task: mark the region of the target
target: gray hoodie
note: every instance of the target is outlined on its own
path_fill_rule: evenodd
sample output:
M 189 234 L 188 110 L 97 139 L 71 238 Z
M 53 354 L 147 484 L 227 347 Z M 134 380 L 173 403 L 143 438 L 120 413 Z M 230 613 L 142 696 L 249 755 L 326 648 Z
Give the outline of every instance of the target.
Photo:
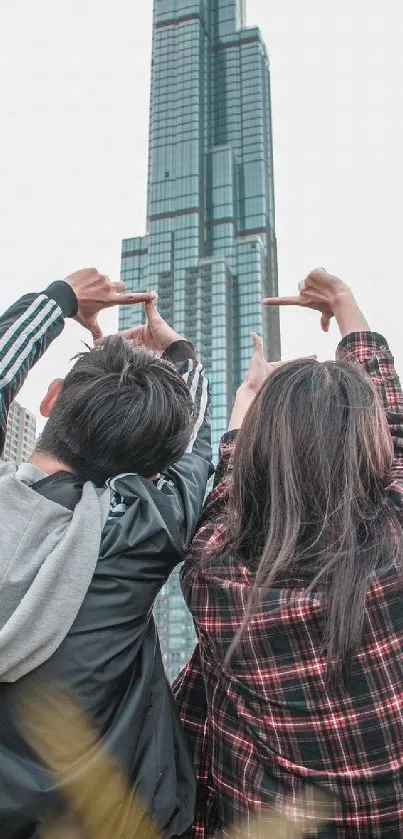
M 53 655 L 72 627 L 88 589 L 98 559 L 102 534 L 110 507 L 110 489 L 98 490 L 90 481 L 84 485 L 82 498 L 72 512 L 31 489 L 31 485 L 45 476 L 42 472 L 26 463 L 17 471 L 12 463 L 0 463 L 0 586 L 2 592 L 0 614 L 0 682 L 13 682 L 37 668 Z

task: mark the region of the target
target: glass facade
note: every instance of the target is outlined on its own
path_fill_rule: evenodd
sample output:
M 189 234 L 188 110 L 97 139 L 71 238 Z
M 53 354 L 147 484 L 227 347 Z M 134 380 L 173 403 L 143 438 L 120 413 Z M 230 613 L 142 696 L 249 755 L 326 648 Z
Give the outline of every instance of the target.
M 250 331 L 262 333 L 267 358 L 280 358 L 280 329 L 277 309 L 262 310 L 261 297 L 277 294 L 277 277 L 269 62 L 259 29 L 244 27 L 244 0 L 154 0 L 148 183 L 147 236 L 123 240 L 121 276 L 130 290 L 157 289 L 159 296 L 158 306 L 162 316 L 196 345 L 199 358 L 207 369 L 211 387 L 213 442 L 215 452 L 226 425 L 236 389 L 246 373 L 251 350 Z M 156 608 L 164 659 L 171 677 L 187 659 L 194 640 L 187 613 L 179 598 L 178 578 L 175 574 L 164 588 Z M 142 312 L 122 307 L 119 327 L 123 329 L 141 322 Z

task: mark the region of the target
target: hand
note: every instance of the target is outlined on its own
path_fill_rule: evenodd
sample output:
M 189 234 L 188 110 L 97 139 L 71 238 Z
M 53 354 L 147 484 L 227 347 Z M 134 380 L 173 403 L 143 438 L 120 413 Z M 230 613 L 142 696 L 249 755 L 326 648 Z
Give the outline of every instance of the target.
M 229 424 L 228 430 L 240 429 L 246 414 L 254 399 L 269 375 L 283 363 L 281 362 L 267 362 L 264 357 L 263 352 L 263 343 L 261 338 L 255 333 L 251 333 L 253 345 L 253 349 L 248 371 L 244 381 L 238 389 Z
M 170 327 L 168 323 L 163 319 L 156 309 L 153 300 L 145 303 L 146 324 L 120 333 L 123 337 L 134 345 L 144 345 L 158 355 L 162 355 L 165 350 L 173 343 L 184 339 Z
M 265 298 L 262 303 L 267 306 L 279 306 L 290 305 L 310 308 L 322 312 L 321 325 L 323 331 L 328 332 L 332 316 L 333 317 L 335 308 L 342 297 L 352 297 L 351 293 L 347 285 L 342 281 L 336 277 L 330 274 L 323 268 L 319 268 L 312 271 L 299 286 L 299 295 L 294 297 Z
M 284 362 L 267 362 L 264 357 L 263 352 L 263 343 L 261 337 L 252 331 L 251 336 L 253 345 L 253 349 L 247 374 L 241 388 L 246 389 L 256 394 L 260 389 L 267 377 L 277 369 Z
M 78 312 L 74 319 L 90 331 L 95 341 L 102 338 L 102 331 L 99 325 L 97 317 L 101 310 L 118 305 L 126 305 L 150 301 L 156 297 L 155 292 L 135 293 L 123 293 L 126 287 L 123 282 L 111 282 L 105 275 L 101 275 L 96 269 L 84 269 L 76 272 L 67 277 L 65 281 L 71 286 L 75 293 L 78 301 Z

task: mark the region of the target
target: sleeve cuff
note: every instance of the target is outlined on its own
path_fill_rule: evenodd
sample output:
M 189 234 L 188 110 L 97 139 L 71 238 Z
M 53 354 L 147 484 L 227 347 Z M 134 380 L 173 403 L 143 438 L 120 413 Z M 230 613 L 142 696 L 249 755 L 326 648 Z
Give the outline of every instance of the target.
M 194 348 L 192 344 L 184 340 L 178 340 L 171 344 L 164 352 L 162 357 L 169 360 L 174 364 L 182 362 L 190 359 L 195 361 L 196 359 Z
M 65 318 L 74 318 L 78 311 L 78 301 L 75 293 L 71 286 L 66 281 L 56 281 L 49 285 L 44 292 L 48 298 L 54 300 L 59 306 Z
M 235 449 L 239 429 L 224 433 L 224 434 L 221 438 L 219 445 L 219 461 L 228 461 L 231 457 Z
M 239 429 L 235 429 L 235 430 L 228 431 L 223 434 L 220 441 L 220 446 L 224 446 L 226 447 L 230 445 L 235 442 L 238 435 Z
M 339 360 L 344 359 L 348 360 L 352 356 L 360 361 L 364 361 L 369 357 L 379 353 L 389 352 L 388 344 L 385 338 L 381 334 L 369 331 L 363 332 L 354 332 L 349 334 L 342 339 L 338 346 L 336 356 Z

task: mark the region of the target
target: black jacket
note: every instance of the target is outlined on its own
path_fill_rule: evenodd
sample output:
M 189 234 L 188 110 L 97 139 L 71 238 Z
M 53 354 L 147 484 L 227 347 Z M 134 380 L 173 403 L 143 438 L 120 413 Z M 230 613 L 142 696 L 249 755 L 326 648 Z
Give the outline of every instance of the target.
M 155 484 L 135 475 L 120 476 L 111 482 L 111 511 L 103 535 L 97 567 L 80 612 L 71 630 L 55 654 L 33 674 L 14 684 L 0 684 L 0 839 L 35 835 L 36 825 L 55 803 L 60 794 L 44 767 L 26 745 L 14 715 L 19 693 L 33 677 L 55 682 L 72 690 L 102 736 L 104 745 L 118 760 L 133 788 L 138 791 L 160 828 L 169 836 L 184 834 L 192 823 L 195 787 L 192 764 L 164 669 L 152 611 L 156 596 L 174 568 L 182 559 L 184 546 L 192 536 L 202 505 L 208 478 L 212 471 L 207 383 L 200 365 L 193 360 L 191 347 L 182 342 L 171 347 L 171 360 L 178 364 L 194 396 L 197 416 L 194 435 L 186 455 Z M 63 327 L 63 317 L 72 313 L 62 284 L 54 284 L 44 295 L 23 297 L 0 321 L 0 404 L 3 428 L 8 406 L 29 369 Z M 68 507 L 75 504 L 80 496 L 80 485 L 67 476 L 64 480 L 59 475 L 48 479 L 33 489 Z M 6 365 L 14 376 L 4 375 Z M 21 353 L 22 344 L 28 348 L 27 354 Z

